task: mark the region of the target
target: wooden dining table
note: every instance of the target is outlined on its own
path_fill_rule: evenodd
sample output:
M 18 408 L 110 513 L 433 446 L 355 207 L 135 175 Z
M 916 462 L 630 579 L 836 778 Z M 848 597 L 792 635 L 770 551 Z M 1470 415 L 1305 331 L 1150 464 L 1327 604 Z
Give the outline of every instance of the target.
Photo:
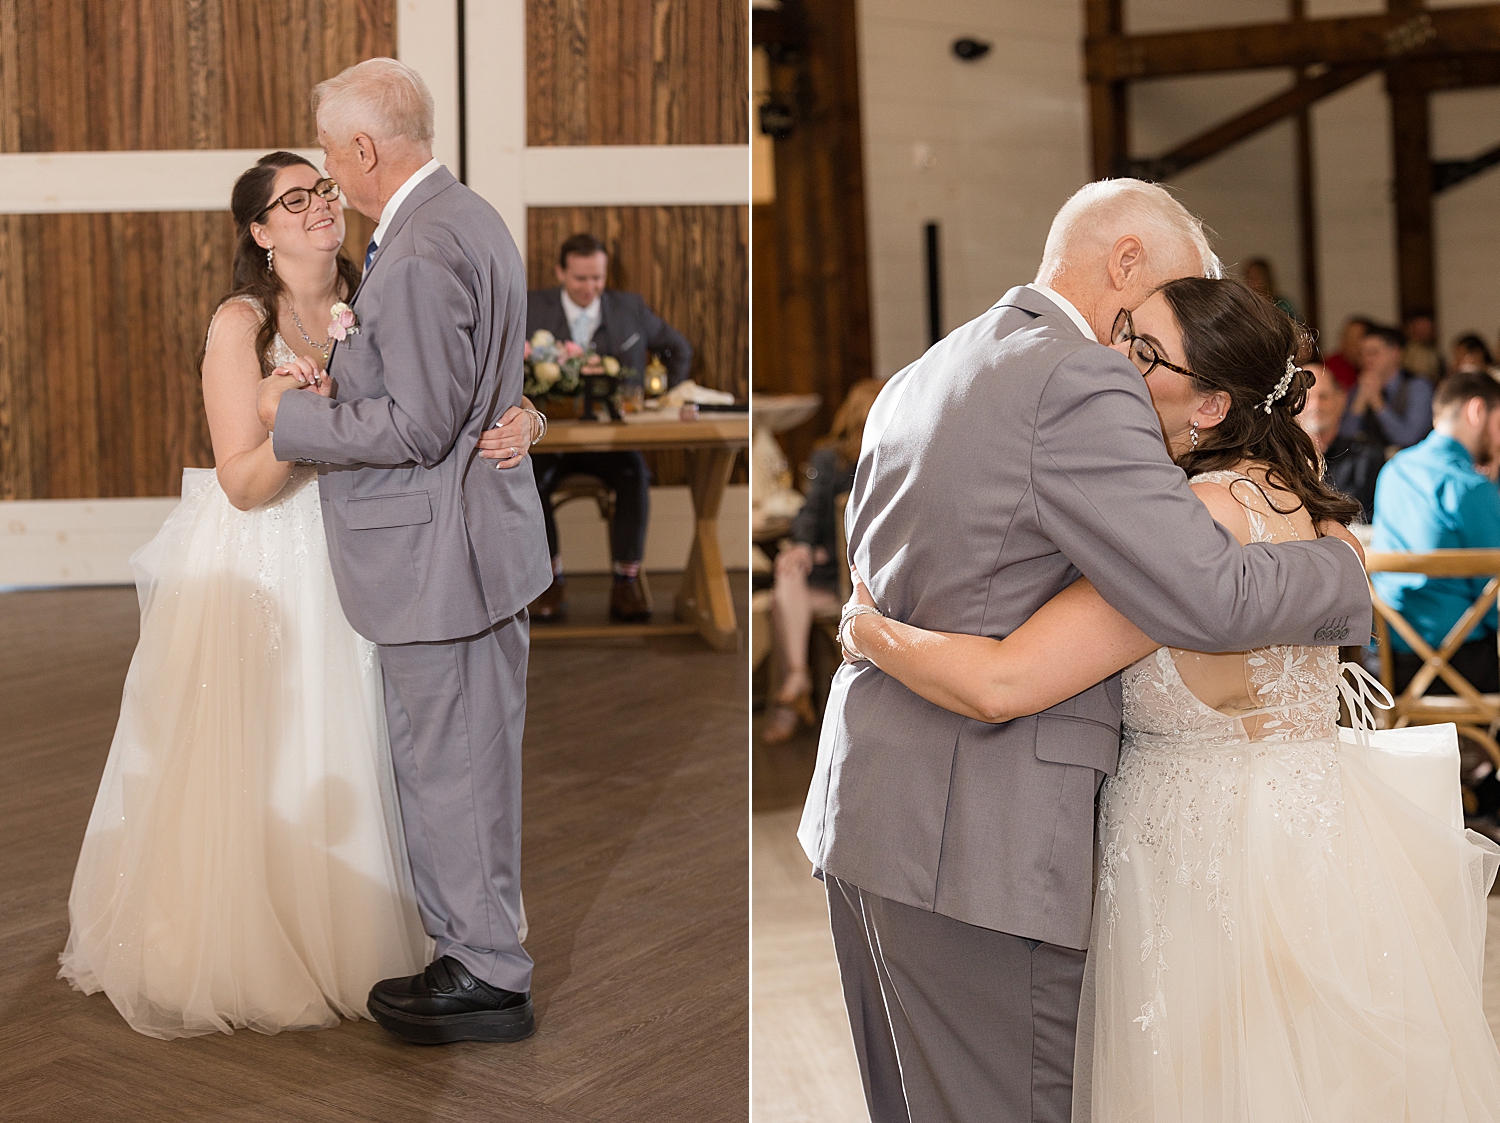
M 738 451 L 748 448 L 750 429 L 748 414 L 707 414 L 691 422 L 670 418 L 625 422 L 553 420 L 533 453 L 626 451 L 681 451 L 686 453 L 688 479 L 694 512 L 694 528 L 692 548 L 675 597 L 673 620 L 642 623 L 576 624 L 560 623 L 532 629 L 532 638 L 596 638 L 632 635 L 699 634 L 715 650 L 735 651 L 742 643 L 718 532 L 719 512 Z

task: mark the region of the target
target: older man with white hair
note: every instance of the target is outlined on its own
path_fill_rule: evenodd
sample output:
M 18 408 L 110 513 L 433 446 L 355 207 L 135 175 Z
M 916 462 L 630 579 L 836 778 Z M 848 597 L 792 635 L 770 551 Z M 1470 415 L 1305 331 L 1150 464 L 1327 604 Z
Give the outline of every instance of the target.
M 318 462 L 324 520 L 337 589 L 350 624 L 379 647 L 394 770 L 420 915 L 438 956 L 422 975 L 379 982 L 370 993 L 369 1012 L 389 1031 L 412 1042 L 513 1041 L 532 1033 L 531 960 L 520 941 L 520 755 L 529 637 L 526 605 L 550 585 L 551 570 L 539 502 L 529 460 L 508 472 L 493 471 L 479 454 L 481 431 L 521 401 L 527 288 L 519 252 L 499 215 L 432 158 L 433 100 L 419 75 L 396 60 L 373 58 L 318 85 L 312 99 L 327 168 L 352 206 L 379 223 L 367 251 L 364 279 L 333 333 L 340 339 L 330 361 L 336 397 L 289 392 L 309 370 L 264 379 L 259 406 L 279 459 Z
M 1003 638 L 1082 573 L 1125 615 L 1163 644 L 1203 651 L 1237 651 L 1276 643 L 1333 644 L 1362 630 L 1370 612 L 1358 556 L 1340 541 L 1243 546 L 1210 516 L 1170 458 L 1141 372 L 1109 343 L 1116 323 L 1167 279 L 1220 274 L 1200 223 L 1160 187 L 1130 179 L 1087 184 L 1063 205 L 1051 228 L 1035 283 L 1017 288 L 888 381 L 870 414 L 846 514 L 851 559 L 884 615 L 932 630 Z M 992 725 L 933 706 L 867 662 L 854 662 L 835 675 L 799 838 L 827 887 L 834 944 L 873 1123 L 1068 1121 L 1078 1008 L 1092 909 L 1095 794 L 1118 760 L 1121 694 L 1118 676 L 1033 717 Z

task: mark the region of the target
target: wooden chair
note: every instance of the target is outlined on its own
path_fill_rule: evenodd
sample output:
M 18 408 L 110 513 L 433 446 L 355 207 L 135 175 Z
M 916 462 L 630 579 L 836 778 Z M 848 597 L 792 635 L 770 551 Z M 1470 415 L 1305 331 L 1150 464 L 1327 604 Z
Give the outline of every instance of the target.
M 1365 559 L 1368 573 L 1418 573 L 1433 578 L 1487 578 L 1485 587 L 1435 650 L 1397 610 L 1382 600 L 1371 584 L 1381 681 L 1394 696 L 1394 659 L 1390 633 L 1392 628 L 1424 662 L 1406 689 L 1396 698 L 1393 710 L 1384 713 L 1383 722 L 1389 727 L 1453 722 L 1462 736 L 1481 746 L 1500 769 L 1500 746 L 1494 735 L 1500 724 L 1500 694 L 1482 694 L 1449 664 L 1450 659 L 1500 596 L 1500 549 L 1451 550 L 1421 553 L 1370 552 Z M 1429 695 L 1425 692 L 1439 677 L 1455 692 L 1451 695 Z
M 585 474 L 572 474 L 561 479 L 551 493 L 551 503 L 554 513 L 567 503 L 577 500 L 593 500 L 596 504 L 601 518 L 609 527 L 614 516 L 616 501 L 615 492 L 596 477 Z M 644 566 L 639 573 L 640 585 L 648 607 L 653 603 Z

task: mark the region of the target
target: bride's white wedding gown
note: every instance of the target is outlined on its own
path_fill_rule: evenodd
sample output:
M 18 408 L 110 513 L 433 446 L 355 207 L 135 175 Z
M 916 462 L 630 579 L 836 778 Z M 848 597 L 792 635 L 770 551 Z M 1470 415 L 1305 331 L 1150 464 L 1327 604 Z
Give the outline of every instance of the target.
M 1275 647 L 1240 655 L 1210 656 L 1161 649 L 1124 672 L 1124 741 L 1118 774 L 1100 791 L 1097 905 L 1080 1017 L 1074 1123 L 1473 1123 L 1500 1120 L 1500 1058 L 1480 1004 L 1487 892 L 1495 876 L 1500 846 L 1427 815 L 1338 748 L 1338 654 L 1333 648 Z M 1266 523 L 1284 523 L 1232 472 L 1204 477 L 1228 484 L 1247 510 L 1256 541 L 1275 540 Z
M 141 604 L 141 636 L 127 675 L 120 717 L 69 895 L 71 929 L 59 974 L 84 992 L 104 991 L 131 1026 L 151 1036 L 170 1038 L 245 1027 L 262 1032 L 332 1026 L 342 1017 L 366 1017 L 367 991 L 379 979 L 419 972 L 432 949 L 417 913 L 387 744 L 380 672 L 375 647 L 352 630 L 340 607 L 330 569 L 314 469 L 299 466 L 274 500 L 245 513 L 231 506 L 212 470 L 186 469 L 181 500 L 156 537 L 133 558 Z M 272 361 L 292 357 L 278 335 Z

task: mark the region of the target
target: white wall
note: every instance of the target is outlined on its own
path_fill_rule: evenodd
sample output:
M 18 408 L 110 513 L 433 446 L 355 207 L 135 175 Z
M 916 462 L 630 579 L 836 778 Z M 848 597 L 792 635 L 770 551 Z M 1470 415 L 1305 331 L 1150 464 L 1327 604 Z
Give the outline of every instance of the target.
M 1009 287 L 1032 278 L 1051 215 L 1067 195 L 1090 176 L 1087 97 L 1081 74 L 1082 4 L 1066 0 L 864 0 L 859 25 L 876 371 L 887 376 L 919 355 L 927 342 L 921 226 L 934 218 L 942 224 L 945 327 L 949 329 L 984 310 Z M 1324 331 L 1335 337 L 1341 320 L 1355 313 L 1393 321 L 1397 314 L 1388 103 L 1381 75 L 1373 75 L 1316 104 L 1312 112 Z M 1181 174 L 1170 186 L 1217 234 L 1216 248 L 1230 269 L 1256 255 L 1271 259 L 1280 287 L 1301 307 L 1303 300 L 1292 124 L 1288 120 Z M 1468 329 L 1493 341 L 1500 324 L 1500 301 L 1491 298 L 1500 246 L 1500 170 L 1495 169 L 1440 196 L 1436 205 L 1439 329 L 1444 341 Z M 1293 80 L 1289 70 L 1165 79 L 1132 86 L 1133 155 L 1156 155 L 1279 91 Z M 1284 19 L 1286 0 L 1124 0 L 1128 32 L 1223 26 Z M 1500 89 L 1443 93 L 1432 99 L 1434 157 L 1468 158 L 1500 142 Z M 1374 13 L 1384 9 L 1381 0 L 1308 0 L 1311 18 Z M 965 35 L 994 42 L 990 54 L 974 64 L 954 59 L 950 43 Z M 928 171 L 917 168 L 913 150 L 925 144 L 936 162 Z M 1468 0 L 1440 0 L 1431 6 L 1460 6 Z
M 860 55 L 876 374 L 885 377 L 919 356 L 928 345 L 922 226 L 933 219 L 941 224 L 945 328 L 950 329 L 984 311 L 1010 287 L 1032 280 L 1053 212 L 1088 175 L 1087 117 L 1081 77 L 1081 4 L 1063 0 L 864 0 L 860 7 Z M 951 42 L 965 36 L 993 42 L 993 50 L 977 62 L 962 62 L 951 53 Z M 913 153 L 918 145 L 926 145 L 935 163 L 929 170 L 917 168 Z

